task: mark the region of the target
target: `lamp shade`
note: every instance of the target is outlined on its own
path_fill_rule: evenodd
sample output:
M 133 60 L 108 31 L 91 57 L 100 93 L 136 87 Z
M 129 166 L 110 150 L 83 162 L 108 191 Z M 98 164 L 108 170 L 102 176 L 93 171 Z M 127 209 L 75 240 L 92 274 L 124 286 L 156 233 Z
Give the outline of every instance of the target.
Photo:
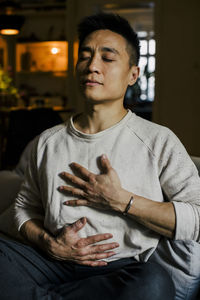
M 7 35 L 18 34 L 23 24 L 25 19 L 23 16 L 17 15 L 8 15 L 4 14 L 6 15 L 0 15 L 0 33 L 3 34 Z

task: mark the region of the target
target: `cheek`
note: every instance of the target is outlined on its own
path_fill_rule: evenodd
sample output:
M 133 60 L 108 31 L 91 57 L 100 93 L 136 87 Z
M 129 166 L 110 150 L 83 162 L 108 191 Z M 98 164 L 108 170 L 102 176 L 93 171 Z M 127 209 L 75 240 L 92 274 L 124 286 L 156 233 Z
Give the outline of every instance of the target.
M 106 81 L 106 84 L 109 84 L 109 86 L 114 88 L 118 90 L 123 90 L 127 88 L 128 84 L 128 76 L 127 72 L 122 70 L 118 68 L 116 68 L 110 73 L 109 78 L 110 79 Z

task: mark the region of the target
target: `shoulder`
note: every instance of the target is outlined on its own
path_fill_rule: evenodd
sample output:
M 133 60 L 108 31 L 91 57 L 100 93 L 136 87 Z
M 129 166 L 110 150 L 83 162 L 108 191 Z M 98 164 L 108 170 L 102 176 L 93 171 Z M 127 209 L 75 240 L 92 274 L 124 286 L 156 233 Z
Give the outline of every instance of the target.
M 157 162 L 159 170 L 159 175 L 164 170 L 168 169 L 169 171 L 173 169 L 173 173 L 175 169 L 180 170 L 190 170 L 194 171 L 194 166 L 189 155 L 187 151 L 182 143 L 172 130 L 164 126 L 159 125 L 155 123 L 145 120 L 137 116 L 133 116 L 130 120 L 128 125 L 130 130 L 132 131 L 148 150 L 153 158 Z
M 51 147 L 55 145 L 59 145 L 60 142 L 66 134 L 67 129 L 68 125 L 68 120 L 67 122 L 60 124 L 45 130 L 40 135 L 36 136 L 32 142 L 31 149 L 31 157 L 36 158 L 42 157 L 45 150 L 46 149 Z
M 30 157 L 30 161 L 32 161 L 32 163 L 38 167 L 41 165 L 42 161 L 45 161 L 47 152 L 48 153 L 56 153 L 58 147 L 60 147 L 61 141 L 63 141 L 66 136 L 66 134 L 68 126 L 68 120 L 67 122 L 57 125 L 48 129 L 44 131 L 33 140 L 33 143 L 31 149 Z
M 38 146 L 37 144 L 38 150 L 44 149 L 43 148 L 49 144 L 59 143 L 59 142 L 63 137 L 63 135 L 66 135 L 67 128 L 68 124 L 68 120 L 67 122 L 60 124 L 48 129 L 41 133 L 38 137 Z
M 129 120 L 127 124 L 127 126 L 132 133 L 151 151 L 153 155 L 156 155 L 156 153 L 162 151 L 163 147 L 174 147 L 174 145 L 178 144 L 180 145 L 181 143 L 177 136 L 173 133 L 173 131 L 166 127 L 147 120 L 133 114 L 131 118 Z

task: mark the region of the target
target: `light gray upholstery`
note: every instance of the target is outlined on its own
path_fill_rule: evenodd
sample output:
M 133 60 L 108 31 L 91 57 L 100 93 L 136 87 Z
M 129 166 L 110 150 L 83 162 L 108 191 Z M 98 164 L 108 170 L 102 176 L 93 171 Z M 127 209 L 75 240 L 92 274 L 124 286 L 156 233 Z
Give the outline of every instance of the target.
M 200 157 L 192 156 L 191 157 L 196 166 L 198 170 L 200 176 Z

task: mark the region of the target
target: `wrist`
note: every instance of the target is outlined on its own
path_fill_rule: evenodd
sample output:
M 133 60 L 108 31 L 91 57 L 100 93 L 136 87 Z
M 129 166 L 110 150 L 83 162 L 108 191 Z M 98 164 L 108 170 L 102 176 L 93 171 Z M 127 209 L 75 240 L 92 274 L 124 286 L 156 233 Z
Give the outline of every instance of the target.
M 119 209 L 121 213 L 124 213 L 126 211 L 127 207 L 128 203 L 129 204 L 131 197 L 134 197 L 134 194 L 124 189 L 122 189 L 119 194 L 120 202 L 120 209 Z
M 48 232 L 44 229 L 43 224 L 41 220 L 33 219 L 31 219 L 24 223 L 21 228 L 20 231 L 22 235 L 25 239 L 28 242 L 35 245 L 40 248 L 43 248 L 46 243 L 46 246 L 49 242 L 50 236 Z
M 128 215 L 126 214 L 128 214 L 130 209 L 131 209 L 134 199 L 134 198 L 135 197 L 131 196 L 129 201 L 124 211 L 123 210 L 123 215 L 126 216 Z
M 45 231 L 43 230 L 39 233 L 38 238 L 38 244 L 41 246 L 45 244 L 48 244 L 50 239 L 50 237 L 48 233 Z
M 49 253 L 53 252 L 53 250 L 52 250 L 54 247 L 55 241 L 54 237 L 45 230 L 42 230 L 39 235 L 38 240 L 38 247 L 44 251 L 48 252 Z

